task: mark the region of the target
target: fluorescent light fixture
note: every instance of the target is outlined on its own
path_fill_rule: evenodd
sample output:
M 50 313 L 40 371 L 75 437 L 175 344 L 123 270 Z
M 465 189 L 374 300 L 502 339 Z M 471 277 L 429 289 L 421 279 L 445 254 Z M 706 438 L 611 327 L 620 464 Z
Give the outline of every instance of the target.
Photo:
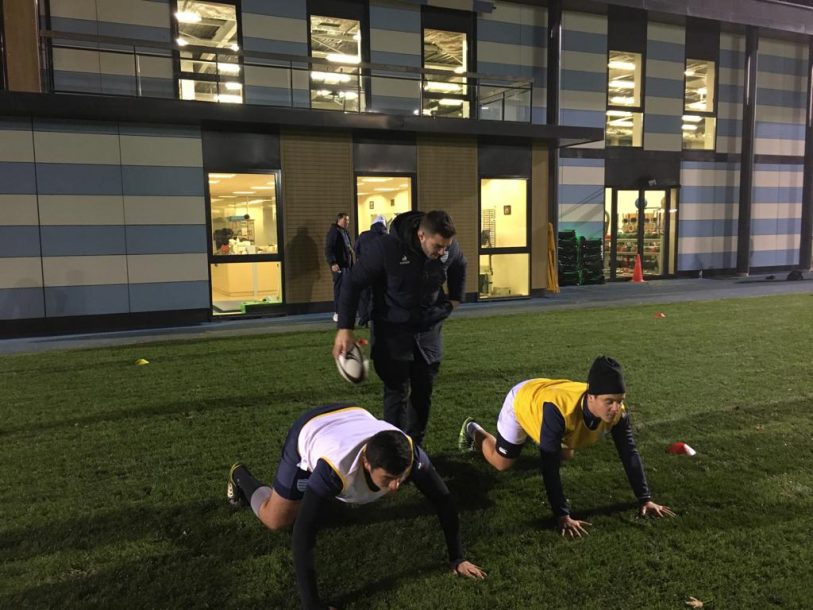
M 362 177 L 361 176 L 360 181 L 370 183 L 374 183 L 387 182 L 391 179 L 390 178 L 380 177 Z
M 236 195 L 251 195 L 255 194 L 255 191 L 251 190 L 247 191 L 234 191 L 232 192 Z
M 616 127 L 633 127 L 634 125 L 631 120 L 623 119 L 617 119 L 608 122 L 608 125 Z
M 324 82 L 328 84 L 348 83 L 351 79 L 350 75 L 339 73 L 313 71 L 310 78 L 316 82 Z
M 325 89 L 320 89 L 315 91 L 315 95 L 322 97 L 328 97 L 332 95 L 332 91 Z
M 372 189 L 377 192 L 391 192 L 400 190 L 399 188 L 387 187 L 380 187 Z
M 209 184 L 217 184 L 221 181 L 219 180 L 214 180 L 210 179 L 209 182 Z
M 222 179 L 228 179 L 232 178 L 236 176 L 236 174 L 232 173 L 209 173 L 209 178 Z
M 707 93 L 707 88 L 705 87 L 701 87 L 697 89 L 697 93 L 702 96 L 705 96 Z
M 266 201 L 265 199 L 255 199 L 245 202 L 249 205 L 253 205 L 263 203 L 267 202 Z
M 420 115 L 420 109 L 414 109 L 413 112 L 414 115 Z
M 433 81 L 428 81 L 424 86 L 425 91 L 433 91 L 450 93 L 454 93 L 462 91 L 462 86 L 453 83 Z
M 610 98 L 610 104 L 621 105 L 632 105 L 634 102 L 634 98 L 627 96 L 614 96 Z
M 359 64 L 361 60 L 359 56 L 355 55 L 350 55 L 339 53 L 330 53 L 326 55 L 326 59 L 331 62 L 335 63 L 354 64 Z
M 606 113 L 607 116 L 624 117 L 630 117 L 631 113 L 627 111 L 615 110 L 607 110 Z
M 350 91 L 339 91 L 338 93 L 338 97 L 350 100 L 357 99 L 358 95 L 356 92 Z
M 693 76 L 695 75 L 695 71 L 692 69 L 686 69 L 683 73 L 687 76 Z
M 696 131 L 699 127 L 695 124 L 683 124 L 682 126 L 682 130 L 685 131 Z
M 631 71 L 635 70 L 636 66 L 635 62 L 630 62 L 618 60 L 613 60 L 608 62 L 608 67 L 612 69 Z
M 635 84 L 633 81 L 623 80 L 616 79 L 609 82 L 609 87 L 617 89 L 635 89 Z
M 237 82 L 229 81 L 228 81 L 224 83 L 227 90 L 241 90 L 242 88 L 242 84 Z
M 708 104 L 704 101 L 696 101 L 689 104 L 688 103 L 688 107 L 697 110 L 705 110 Z
M 242 103 L 242 96 L 235 94 L 218 94 L 216 97 L 216 101 L 223 103 Z
M 240 72 L 240 66 L 234 63 L 230 63 L 218 62 L 217 65 L 219 72 L 231 74 L 236 74 Z
M 190 43 L 187 40 L 182 37 L 178 37 L 176 40 L 176 44 L 179 46 L 184 47 L 182 46 L 186 46 Z
M 361 34 L 360 32 L 356 32 L 353 36 L 353 39 L 357 41 L 360 41 L 361 39 Z
M 274 190 L 275 188 L 275 186 L 253 186 L 252 188 L 255 190 Z
M 238 52 L 240 49 L 239 45 L 235 43 L 230 46 L 230 49 L 236 52 Z
M 689 123 L 698 123 L 704 119 L 700 116 L 694 115 L 683 115 L 682 118 L 683 121 Z
M 438 100 L 438 104 L 442 106 L 463 106 L 463 100 L 448 98 L 443 98 Z
M 455 73 L 460 74 L 464 74 L 466 71 L 466 67 L 464 66 L 459 66 L 454 69 L 454 71 Z
M 175 16 L 176 20 L 180 23 L 188 23 L 192 24 L 199 23 L 203 20 L 200 14 L 194 11 L 182 11 L 184 10 L 175 12 Z

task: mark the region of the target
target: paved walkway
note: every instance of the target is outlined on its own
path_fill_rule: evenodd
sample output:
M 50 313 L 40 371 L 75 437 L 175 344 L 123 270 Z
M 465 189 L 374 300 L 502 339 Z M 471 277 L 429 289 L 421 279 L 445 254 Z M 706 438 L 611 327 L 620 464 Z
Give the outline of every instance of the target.
M 762 277 L 750 278 L 688 279 L 653 280 L 639 285 L 627 282 L 575 287 L 564 287 L 559 295 L 525 300 L 463 304 L 454 316 L 458 318 L 552 311 L 564 309 L 714 300 L 786 294 L 813 294 L 813 279 L 807 278 L 801 281 L 767 280 Z M 330 313 L 314 314 L 245 320 L 221 320 L 190 326 L 143 330 L 24 338 L 0 340 L 0 354 L 76 349 L 145 343 L 158 341 L 225 337 L 239 335 L 253 335 L 312 330 L 325 330 L 334 328 Z M 776 278 L 783 278 L 787 274 L 778 274 Z

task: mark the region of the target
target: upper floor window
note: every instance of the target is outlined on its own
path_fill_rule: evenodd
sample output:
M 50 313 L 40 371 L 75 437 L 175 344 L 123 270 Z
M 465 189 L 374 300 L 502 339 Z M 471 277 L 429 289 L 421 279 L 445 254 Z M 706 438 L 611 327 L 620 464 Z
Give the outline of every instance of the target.
M 642 55 L 639 53 L 611 50 L 608 55 L 608 80 L 605 137 L 607 146 L 641 146 L 643 130 L 642 77 Z
M 424 28 L 423 33 L 423 69 L 434 71 L 425 75 L 423 86 L 423 114 L 431 116 L 456 117 L 470 117 L 470 98 L 466 75 L 468 71 L 468 46 L 467 35 L 463 32 Z
M 362 62 L 362 37 L 360 21 L 353 19 L 314 15 L 310 15 L 310 44 L 312 57 L 327 60 L 327 65 L 320 64 L 313 66 L 310 76 L 311 85 L 310 89 L 311 107 L 321 109 L 355 111 L 363 110 L 364 102 L 358 65 Z
M 178 86 L 180 99 L 205 101 L 243 103 L 242 67 L 239 60 L 239 29 L 236 4 L 195 0 L 179 0 L 174 15 L 177 31 L 176 43 L 181 49 L 178 54 L 179 73 Z M 204 47 L 204 49 L 185 49 L 185 47 Z
M 710 60 L 687 59 L 685 73 L 684 112 L 682 125 L 683 143 L 683 149 L 692 149 L 713 150 L 715 146 L 716 120 L 715 79 L 715 62 Z

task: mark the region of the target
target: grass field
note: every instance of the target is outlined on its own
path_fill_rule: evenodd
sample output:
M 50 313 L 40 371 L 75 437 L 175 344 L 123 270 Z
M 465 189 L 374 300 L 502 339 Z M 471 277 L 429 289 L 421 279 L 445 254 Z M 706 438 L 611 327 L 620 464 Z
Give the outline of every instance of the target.
M 322 594 L 344 608 L 514 609 L 527 608 L 684 608 L 689 595 L 705 601 L 707 608 L 813 608 L 813 298 L 801 295 L 453 320 L 445 325 L 446 355 L 437 384 L 426 449 L 459 501 L 467 556 L 490 572 L 484 583 L 455 578 L 445 570 L 445 547 L 434 514 L 414 488 L 362 508 L 341 508 L 334 524 L 320 533 L 317 566 Z M 329 355 L 332 331 L 168 343 L 0 357 L 3 416 L 0 420 L 0 608 L 297 608 L 288 532 L 267 533 L 249 510 L 233 512 L 223 500 L 228 465 L 238 457 L 270 483 L 288 424 L 307 407 L 338 400 L 354 400 L 380 415 L 381 386 L 377 378 L 358 388 L 341 380 Z M 563 467 L 563 483 L 577 516 L 593 522 L 589 538 L 567 542 L 555 534 L 532 447 L 528 446 L 512 472 L 495 473 L 477 456 L 457 454 L 455 443 L 461 419 L 472 414 L 492 429 L 505 392 L 518 380 L 536 376 L 583 379 L 594 355 L 608 353 L 624 363 L 636 436 L 656 501 L 672 506 L 680 517 L 661 521 L 636 520 L 633 498 L 610 440 L 583 451 Z M 695 458 L 666 455 L 665 446 L 681 439 L 699 451 Z M 137 358 L 148 358 L 149 366 L 134 366 Z

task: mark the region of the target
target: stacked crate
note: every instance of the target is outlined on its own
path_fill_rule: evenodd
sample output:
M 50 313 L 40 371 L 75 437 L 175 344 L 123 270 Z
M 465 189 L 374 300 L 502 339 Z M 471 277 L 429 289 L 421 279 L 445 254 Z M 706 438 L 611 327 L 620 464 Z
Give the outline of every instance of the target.
M 579 267 L 579 254 L 580 250 L 577 236 L 575 230 L 567 230 L 558 232 L 558 277 L 560 286 L 578 285 L 580 280 Z

